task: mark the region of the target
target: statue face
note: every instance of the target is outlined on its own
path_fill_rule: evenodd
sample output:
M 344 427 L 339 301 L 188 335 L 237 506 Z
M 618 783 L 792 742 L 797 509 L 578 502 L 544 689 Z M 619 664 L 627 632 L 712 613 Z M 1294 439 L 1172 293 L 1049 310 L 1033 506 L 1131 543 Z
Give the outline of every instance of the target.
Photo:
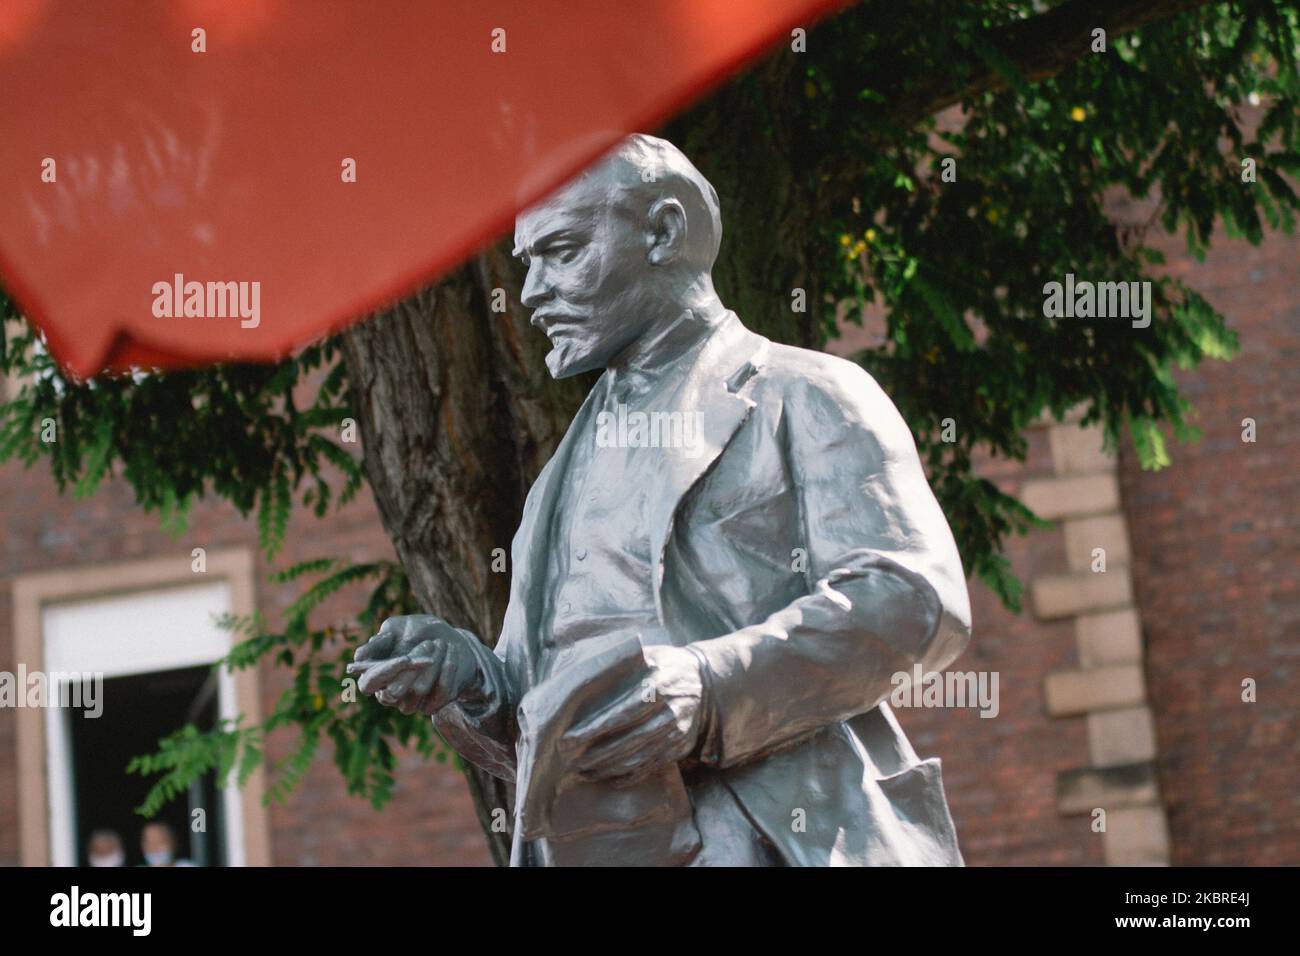
M 544 331 L 554 347 L 545 359 L 550 373 L 558 379 L 606 366 L 644 333 L 663 308 L 664 298 L 656 288 L 662 277 L 647 257 L 654 237 L 633 212 L 619 207 L 614 199 L 616 192 L 609 176 L 601 170 L 579 180 L 543 204 L 521 214 L 516 223 L 516 251 L 529 269 L 521 297 L 524 307 L 535 309 L 530 322 Z

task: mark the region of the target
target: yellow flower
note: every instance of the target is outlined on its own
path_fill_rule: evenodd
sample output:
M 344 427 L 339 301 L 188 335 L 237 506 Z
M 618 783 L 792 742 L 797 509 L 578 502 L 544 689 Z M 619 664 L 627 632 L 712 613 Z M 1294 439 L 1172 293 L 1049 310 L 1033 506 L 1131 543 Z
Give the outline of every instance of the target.
M 865 238 L 868 242 L 872 242 L 876 239 L 876 234 L 874 229 L 868 228 L 864 233 Z
M 846 247 L 849 246 L 852 240 L 850 234 L 844 233 L 839 237 L 839 241 L 841 245 Z
M 986 211 L 986 219 L 991 223 L 997 223 L 1000 217 L 998 210 L 994 208 L 992 208 Z
M 314 697 L 313 701 L 314 709 L 318 711 L 322 710 L 324 706 L 324 697 L 318 692 Z
M 1083 122 L 1086 118 L 1087 114 L 1084 108 L 1079 106 L 1074 106 L 1071 111 L 1071 119 L 1076 122 Z

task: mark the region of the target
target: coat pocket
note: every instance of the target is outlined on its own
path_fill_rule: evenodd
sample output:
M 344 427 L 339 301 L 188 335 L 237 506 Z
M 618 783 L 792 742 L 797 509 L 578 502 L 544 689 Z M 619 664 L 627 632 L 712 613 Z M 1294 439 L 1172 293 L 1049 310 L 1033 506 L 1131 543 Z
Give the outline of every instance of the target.
M 948 808 L 941 778 L 941 761 L 937 758 L 930 758 L 894 774 L 875 780 L 889 802 L 895 819 L 902 832 L 904 856 L 908 865 L 927 866 L 964 866 L 958 844 L 954 824 Z

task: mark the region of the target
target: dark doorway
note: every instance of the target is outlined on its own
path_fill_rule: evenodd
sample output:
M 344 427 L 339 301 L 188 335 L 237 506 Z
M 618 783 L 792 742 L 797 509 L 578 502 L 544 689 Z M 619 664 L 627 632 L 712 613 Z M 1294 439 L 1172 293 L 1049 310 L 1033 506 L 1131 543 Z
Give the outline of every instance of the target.
M 132 756 L 156 752 L 158 740 L 192 722 L 201 732 L 214 728 L 218 714 L 217 673 L 209 665 L 107 679 L 103 682 L 103 714 L 92 719 L 79 710 L 64 710 L 69 724 L 78 862 L 86 866 L 86 845 L 92 831 L 103 828 L 115 830 L 121 836 L 128 867 L 144 863 L 139 836 L 147 820 L 134 811 L 144 800 L 153 780 L 124 772 Z M 205 866 L 221 866 L 227 863 L 223 801 L 216 787 L 215 774 L 208 773 L 187 795 L 167 803 L 153 819 L 167 823 L 176 837 L 176 856 Z M 202 809 L 204 828 L 197 832 L 191 825 L 195 809 Z

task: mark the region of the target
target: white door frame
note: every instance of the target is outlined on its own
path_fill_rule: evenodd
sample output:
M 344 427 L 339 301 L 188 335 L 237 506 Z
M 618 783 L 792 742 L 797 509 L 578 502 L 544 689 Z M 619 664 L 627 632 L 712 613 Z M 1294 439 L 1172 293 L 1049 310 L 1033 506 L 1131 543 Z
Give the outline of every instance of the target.
M 226 590 L 228 611 L 242 617 L 254 610 L 254 559 L 250 550 L 209 551 L 204 573 L 193 572 L 191 555 L 23 575 L 13 580 L 15 659 L 29 670 L 60 670 L 46 666 L 47 611 L 84 602 L 187 586 L 220 586 Z M 52 707 L 43 715 L 34 709 L 18 708 L 18 747 L 20 858 L 23 865 L 66 865 L 76 863 L 73 795 L 65 713 Z M 228 855 L 233 865 L 270 865 L 269 818 L 262 801 L 265 775 L 260 767 L 241 792 L 233 779 L 223 792 L 227 813 Z M 57 651 L 49 660 L 67 670 L 101 670 L 107 677 L 212 662 L 214 648 L 146 640 L 118 644 L 120 660 L 83 658 L 92 666 L 69 667 Z M 260 720 L 259 682 L 256 667 L 232 674 L 222 669 L 219 679 L 219 714 L 230 719 L 242 712 L 251 724 Z M 93 653 L 84 648 L 76 656 Z M 70 651 L 65 643 L 63 657 Z

